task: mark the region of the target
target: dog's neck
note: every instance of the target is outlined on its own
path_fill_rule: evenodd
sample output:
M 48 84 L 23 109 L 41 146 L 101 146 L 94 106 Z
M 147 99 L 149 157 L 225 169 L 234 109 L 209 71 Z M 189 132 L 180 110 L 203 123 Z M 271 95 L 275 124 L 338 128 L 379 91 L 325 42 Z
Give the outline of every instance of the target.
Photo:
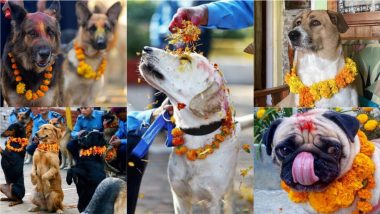
M 98 58 L 103 56 L 106 51 L 107 50 L 97 50 L 92 47 L 92 45 L 84 42 L 83 41 L 80 36 L 82 34 L 79 32 L 76 37 L 75 40 L 76 43 L 77 41 L 78 46 L 82 48 L 86 57 L 91 58 Z M 80 27 L 79 31 L 83 31 L 82 27 L 81 29 Z
M 176 126 L 181 128 L 184 129 L 194 128 L 198 128 L 205 125 L 209 125 L 212 123 L 220 121 L 226 117 L 226 112 L 225 108 L 222 108 L 222 110 L 207 117 L 199 117 L 194 114 L 188 107 L 185 108 L 180 110 L 178 109 L 176 104 L 172 106 L 174 109 L 173 116 L 175 120 Z
M 345 62 L 342 50 L 341 44 L 334 52 L 335 53 L 328 57 L 322 57 L 320 52 L 311 52 L 297 51 L 295 52 L 294 65 L 296 65 L 297 73 L 305 85 L 311 85 L 314 83 L 330 79 L 334 79 L 335 77 L 344 66 Z

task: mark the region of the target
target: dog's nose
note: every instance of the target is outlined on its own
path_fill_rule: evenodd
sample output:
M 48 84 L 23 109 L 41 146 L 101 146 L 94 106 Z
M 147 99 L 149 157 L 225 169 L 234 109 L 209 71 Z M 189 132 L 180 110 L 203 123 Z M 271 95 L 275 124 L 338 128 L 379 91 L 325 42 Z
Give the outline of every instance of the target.
M 151 47 L 145 46 L 143 49 L 144 52 L 147 53 L 152 53 L 153 51 L 153 49 Z
M 105 40 L 98 40 L 97 39 L 96 44 L 99 50 L 100 49 L 105 49 L 106 48 L 106 44 Z
M 291 31 L 290 31 L 288 35 L 289 39 L 292 41 L 296 41 L 301 37 L 301 33 L 299 31 L 295 30 Z
M 42 59 L 46 59 L 50 56 L 51 52 L 49 48 L 43 48 L 39 50 L 38 53 L 39 57 Z

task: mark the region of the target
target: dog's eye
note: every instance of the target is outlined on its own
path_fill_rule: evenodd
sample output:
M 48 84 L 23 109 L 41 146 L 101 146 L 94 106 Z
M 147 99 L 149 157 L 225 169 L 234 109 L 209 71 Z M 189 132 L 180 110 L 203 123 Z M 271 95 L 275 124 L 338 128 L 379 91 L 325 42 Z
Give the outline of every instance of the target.
M 183 64 L 181 63 L 186 63 L 191 62 L 191 61 L 190 57 L 186 55 L 182 55 L 180 58 L 180 63 Z
M 296 21 L 295 25 L 296 23 L 296 26 L 302 25 L 300 24 L 302 23 L 301 20 L 297 20 L 299 21 Z
M 30 37 L 35 38 L 38 36 L 37 32 L 33 30 L 31 31 L 30 31 L 27 33 Z
M 317 26 L 321 25 L 320 21 L 316 20 L 312 20 L 311 22 L 311 26 Z
M 276 147 L 276 152 L 280 159 L 284 159 L 289 155 L 292 153 L 293 153 L 293 149 L 290 148 L 286 146 L 282 146 L 277 148 Z
M 104 28 L 106 32 L 110 32 L 111 30 L 110 26 L 107 25 L 106 24 Z
M 53 36 L 55 36 L 55 32 L 49 29 L 47 31 L 48 35 Z
M 92 25 L 88 30 L 88 31 L 93 32 L 95 32 L 97 30 L 96 26 Z
M 328 146 L 327 153 L 329 154 L 335 157 L 335 158 L 339 158 L 340 156 L 341 151 L 339 147 L 337 146 L 330 146 L 329 148 Z

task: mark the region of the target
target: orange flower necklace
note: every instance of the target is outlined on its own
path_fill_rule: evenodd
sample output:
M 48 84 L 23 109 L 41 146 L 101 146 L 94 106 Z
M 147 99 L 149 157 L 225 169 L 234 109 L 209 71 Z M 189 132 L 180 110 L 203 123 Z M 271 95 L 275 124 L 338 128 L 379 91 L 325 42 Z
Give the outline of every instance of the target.
M 76 43 L 78 42 L 74 42 L 74 49 L 76 54 L 77 60 L 78 58 L 79 64 L 77 70 L 78 75 L 79 75 L 87 79 L 90 79 L 99 80 L 104 73 L 106 68 L 107 62 L 105 58 L 102 58 L 100 64 L 96 70 L 95 72 L 92 67 L 88 64 L 85 61 L 86 57 L 84 53 L 84 50 Z
M 87 149 L 81 149 L 80 152 L 80 157 L 85 156 L 94 156 L 98 155 L 102 156 L 106 151 L 106 146 L 94 146 Z
M 105 153 L 105 160 L 108 162 L 110 162 L 116 159 L 117 157 L 117 151 L 115 147 L 113 146 L 109 146 L 111 147 L 108 147 Z
M 353 214 L 362 214 L 369 213 L 373 208 L 370 202 L 372 195 L 371 191 L 375 186 L 374 171 L 375 173 L 375 165 L 371 157 L 373 155 L 375 147 L 373 143 L 368 140 L 364 132 L 360 131 L 358 133 L 361 147 L 360 152 L 356 156 L 352 165 L 352 169 L 340 178 L 332 183 L 327 189 L 321 192 L 298 192 L 293 190 L 282 181 L 281 186 L 288 194 L 290 200 L 296 203 L 303 203 L 308 202 L 313 209 L 320 213 L 332 213 L 342 208 L 346 208 L 352 205 L 355 201 L 356 196 L 359 199 L 356 205 L 356 208 Z
M 57 143 L 49 144 L 43 143 L 39 143 L 38 147 L 36 148 L 39 150 L 45 152 L 51 152 L 58 153 L 59 151 L 59 144 Z
M 24 151 L 25 148 L 28 144 L 28 139 L 26 138 L 18 138 L 10 137 L 7 142 L 6 145 L 6 149 L 10 151 L 16 152 L 20 152 Z M 20 147 L 18 148 L 12 146 L 11 143 L 16 143 L 20 145 Z
M 197 159 L 205 159 L 208 155 L 212 154 L 215 150 L 219 148 L 221 143 L 223 143 L 227 137 L 229 137 L 234 131 L 234 123 L 232 117 L 232 112 L 231 108 L 228 108 L 225 119 L 223 119 L 222 124 L 220 128 L 220 134 L 215 134 L 212 143 L 196 149 L 190 149 L 184 145 L 185 143 L 183 136 L 184 134 L 180 128 L 174 128 L 171 133 L 173 137 L 172 143 L 175 147 L 175 153 L 180 156 L 186 154 L 187 159 L 191 161 L 195 161 Z
M 22 81 L 21 72 L 18 68 L 15 58 L 14 58 L 12 53 L 8 53 L 8 57 L 10 58 L 12 65 L 11 67 L 13 71 L 13 75 L 15 76 L 15 79 L 18 83 L 16 87 L 16 92 L 21 95 L 25 93 L 25 97 L 28 101 L 32 100 L 36 100 L 39 98 L 44 97 L 46 92 L 49 90 L 49 86 L 51 82 L 51 80 L 53 76 L 52 71 L 53 73 L 53 67 L 49 66 L 46 70 L 44 74 L 44 78 L 45 78 L 42 82 L 42 83 L 37 90 L 33 92 L 31 89 L 26 89 L 26 84 Z
M 26 126 L 26 136 L 29 140 L 30 135 L 31 137 L 33 125 L 33 120 L 31 120 Z

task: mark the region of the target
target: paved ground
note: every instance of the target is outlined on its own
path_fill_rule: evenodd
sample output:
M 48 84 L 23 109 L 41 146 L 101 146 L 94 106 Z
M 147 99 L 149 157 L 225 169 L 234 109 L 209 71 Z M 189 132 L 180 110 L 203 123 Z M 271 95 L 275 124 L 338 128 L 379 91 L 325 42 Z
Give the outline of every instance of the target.
M 25 184 L 26 194 L 24 198 L 24 203 L 16 206 L 10 207 L 8 206 L 8 202 L 0 202 L 0 213 L 4 214 L 6 213 L 15 214 L 30 213 L 26 211 L 34 206 L 30 201 L 31 195 L 34 188 L 31 182 L 30 173 L 31 175 L 32 164 L 27 164 L 29 165 L 24 165 L 24 180 Z M 64 194 L 64 199 L 63 203 L 65 208 L 64 213 L 69 214 L 75 214 L 79 213 L 76 207 L 77 202 L 78 198 L 76 191 L 75 185 L 73 183 L 71 186 L 67 185 L 65 181 L 66 177 L 66 170 L 61 170 L 62 187 Z M 0 176 L 0 182 L 1 184 L 5 183 L 4 173 L 1 169 Z M 0 195 L 1 197 L 5 197 L 1 192 Z M 37 212 L 40 213 L 47 213 L 45 212 Z M 3 144 L 1 144 L 3 148 Z
M 136 212 L 138 214 L 159 214 L 174 213 L 173 208 L 173 204 L 166 172 L 170 149 L 166 148 L 163 144 L 154 143 L 150 151 L 150 158 L 148 166 L 142 182 L 141 193 Z M 223 71 L 227 81 L 231 92 L 231 98 L 234 104 L 238 116 L 240 116 L 252 113 L 253 97 L 252 75 L 253 75 L 252 67 L 249 60 L 239 59 L 230 59 L 228 60 L 220 58 L 212 60 L 218 63 L 220 67 Z M 235 213 L 252 213 L 253 209 L 252 203 L 242 198 L 241 194 L 252 190 L 253 174 L 252 170 L 244 179 L 240 176 L 240 169 L 245 169 L 253 165 L 252 154 L 248 154 L 240 151 L 238 164 L 235 175 L 234 184 L 234 197 Z M 144 85 L 128 85 L 128 94 L 129 110 L 142 110 L 148 106 L 152 99 L 152 89 Z M 238 140 L 240 144 L 247 143 L 252 143 L 252 129 L 248 129 L 241 133 Z M 200 207 L 195 207 L 194 213 L 201 213 Z

